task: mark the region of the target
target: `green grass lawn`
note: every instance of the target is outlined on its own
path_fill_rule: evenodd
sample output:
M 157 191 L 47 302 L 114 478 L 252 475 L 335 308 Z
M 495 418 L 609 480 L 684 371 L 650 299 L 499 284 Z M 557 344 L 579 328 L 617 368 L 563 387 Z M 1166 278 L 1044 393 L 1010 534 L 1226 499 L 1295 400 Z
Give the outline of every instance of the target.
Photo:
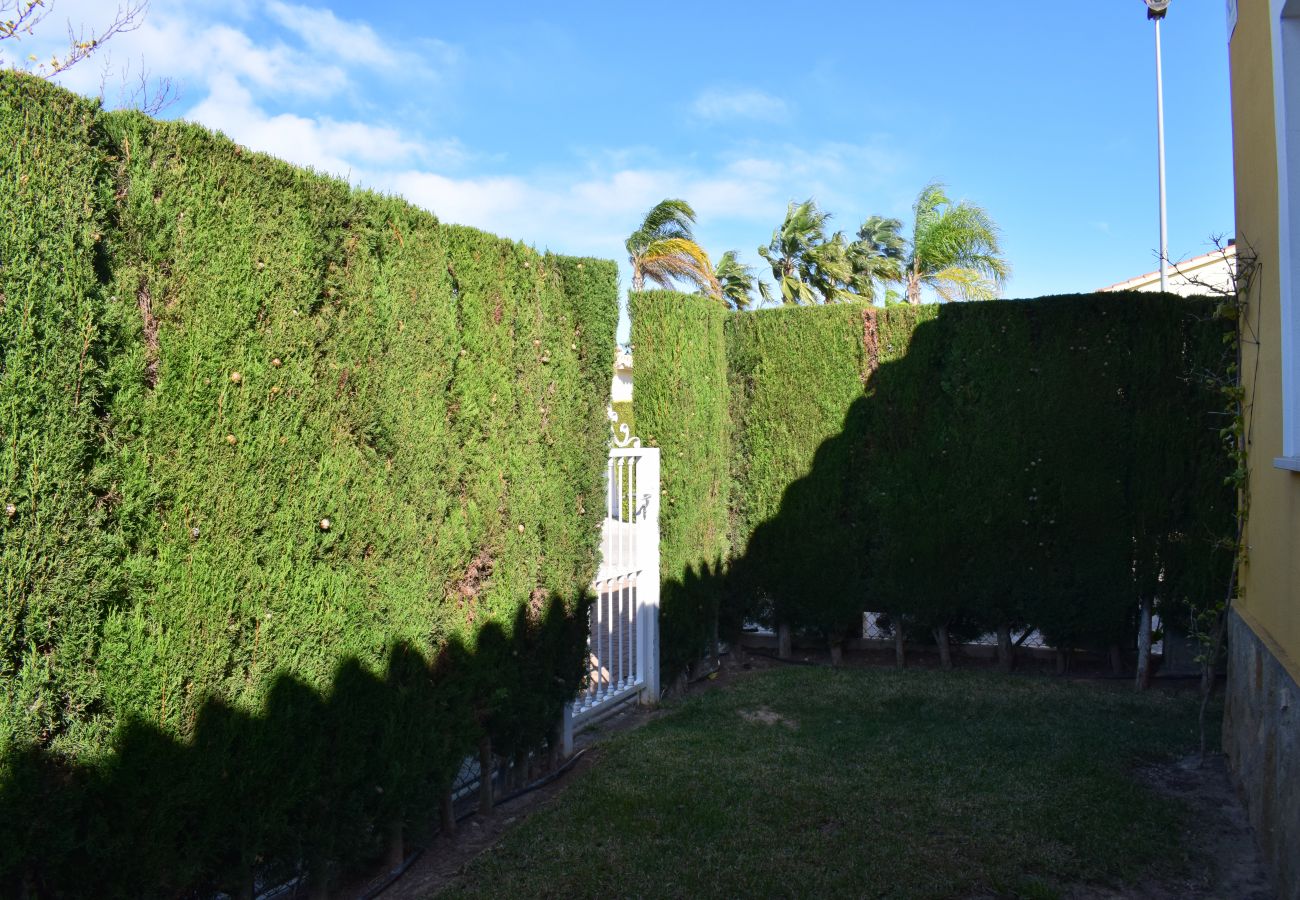
M 755 674 L 725 689 L 691 697 L 642 729 L 612 737 L 601 747 L 599 763 L 475 862 L 451 896 L 532 897 L 1054 897 L 1067 886 L 1088 883 L 1119 885 L 1172 873 L 1187 865 L 1186 808 L 1134 777 L 1141 765 L 1191 752 L 1197 743 L 1195 691 L 1134 693 L 1125 686 L 977 673 L 789 668 Z

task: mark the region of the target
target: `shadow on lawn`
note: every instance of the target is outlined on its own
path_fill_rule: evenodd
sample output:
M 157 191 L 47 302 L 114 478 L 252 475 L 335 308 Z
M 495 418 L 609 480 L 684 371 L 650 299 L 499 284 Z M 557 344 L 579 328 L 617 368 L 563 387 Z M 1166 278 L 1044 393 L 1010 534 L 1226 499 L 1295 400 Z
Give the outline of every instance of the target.
M 213 699 L 203 704 L 184 741 L 146 721 L 128 721 L 117 730 L 110 754 L 96 764 L 71 763 L 41 748 L 29 747 L 9 756 L 0 772 L 0 893 L 7 897 L 205 897 L 220 889 L 242 899 L 295 874 L 308 873 L 312 896 L 326 896 L 330 883 L 384 859 L 401 862 L 404 836 L 425 836 L 436 826 L 434 809 L 449 815 L 451 784 L 466 756 L 484 750 L 506 759 L 556 745 L 555 726 L 585 674 L 585 612 L 590 600 L 584 596 L 572 611 L 557 597 L 543 609 L 522 605 L 508 628 L 489 622 L 467 643 L 452 640 L 432 662 L 408 643 L 390 647 L 385 672 L 375 675 L 356 659 L 342 661 L 324 693 L 288 675 L 276 676 L 256 714 Z

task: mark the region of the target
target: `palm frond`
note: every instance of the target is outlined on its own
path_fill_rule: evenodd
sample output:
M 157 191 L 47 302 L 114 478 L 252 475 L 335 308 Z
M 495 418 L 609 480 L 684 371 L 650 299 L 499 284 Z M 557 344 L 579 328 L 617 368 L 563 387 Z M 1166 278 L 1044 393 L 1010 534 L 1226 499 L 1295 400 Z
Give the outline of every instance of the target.
M 750 305 L 754 286 L 754 276 L 752 268 L 741 263 L 735 250 L 728 250 L 721 255 L 714 269 L 714 275 L 719 285 L 719 295 L 732 309 L 745 309 Z
M 898 219 L 873 215 L 864 221 L 857 233 L 857 240 L 849 246 L 848 255 L 853 270 L 852 289 L 868 301 L 875 302 L 877 282 L 883 285 L 902 281 L 904 277 L 903 267 L 907 252 L 907 242 L 902 233 L 903 223 Z
M 721 292 L 707 253 L 695 241 L 677 237 L 657 241 L 648 246 L 638 262 L 644 277 L 666 287 L 670 287 L 673 279 L 684 281 L 715 297 Z
M 767 246 L 759 248 L 760 256 L 770 265 L 774 279 L 780 287 L 784 302 L 795 304 L 816 303 L 819 294 L 825 303 L 838 299 L 852 281 L 852 268 L 848 261 L 847 247 L 841 232 L 827 239 L 826 224 L 831 217 L 811 199 L 799 203 L 790 201 L 784 219 Z
M 976 300 L 996 297 L 1010 270 L 1002 254 L 999 229 L 987 211 L 975 204 L 965 201 L 953 204 L 940 183 L 934 182 L 923 188 L 914 206 L 915 218 L 912 241 L 904 272 L 932 287 L 942 300 L 962 299 Z
M 638 231 L 661 236 L 675 236 L 689 238 L 693 237 L 693 228 L 696 218 L 694 210 L 686 201 L 679 199 L 665 199 L 649 211 Z
M 980 301 L 997 299 L 999 292 L 998 283 L 975 269 L 959 266 L 951 266 L 923 276 L 922 281 L 934 290 L 941 300 L 947 302 L 956 300 L 965 301 Z

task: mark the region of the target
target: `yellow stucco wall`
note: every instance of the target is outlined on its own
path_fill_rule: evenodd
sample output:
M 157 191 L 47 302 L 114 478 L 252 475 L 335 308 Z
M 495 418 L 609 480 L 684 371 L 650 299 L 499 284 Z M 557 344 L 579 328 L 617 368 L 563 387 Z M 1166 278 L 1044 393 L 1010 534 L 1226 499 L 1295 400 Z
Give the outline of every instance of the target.
M 1242 589 L 1236 608 L 1241 616 L 1296 680 L 1300 682 L 1300 473 L 1275 468 L 1272 459 L 1282 455 L 1282 387 L 1279 270 L 1279 203 L 1277 147 L 1275 135 L 1270 0 L 1240 0 L 1237 24 L 1231 42 L 1232 115 L 1236 197 L 1236 223 L 1239 254 L 1254 248 L 1259 264 L 1245 313 L 1253 323 L 1258 319 L 1259 347 L 1244 346 L 1243 373 L 1248 398 L 1254 394 L 1250 456 L 1251 504 L 1246 536 L 1249 557 L 1241 575 Z

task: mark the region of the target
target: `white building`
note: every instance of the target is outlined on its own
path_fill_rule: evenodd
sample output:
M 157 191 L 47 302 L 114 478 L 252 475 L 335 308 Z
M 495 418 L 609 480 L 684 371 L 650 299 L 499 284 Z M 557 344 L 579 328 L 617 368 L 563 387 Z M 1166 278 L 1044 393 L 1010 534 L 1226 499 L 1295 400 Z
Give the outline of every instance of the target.
M 632 353 L 619 348 L 616 352 L 613 380 L 611 390 L 611 403 L 629 402 L 632 400 Z
M 1225 248 L 1169 264 L 1167 276 L 1168 292 L 1182 296 L 1205 294 L 1230 293 L 1235 292 L 1234 281 L 1236 270 L 1236 245 L 1231 243 Z M 1158 270 L 1099 289 L 1098 292 L 1139 291 L 1157 293 L 1160 289 L 1160 274 Z

